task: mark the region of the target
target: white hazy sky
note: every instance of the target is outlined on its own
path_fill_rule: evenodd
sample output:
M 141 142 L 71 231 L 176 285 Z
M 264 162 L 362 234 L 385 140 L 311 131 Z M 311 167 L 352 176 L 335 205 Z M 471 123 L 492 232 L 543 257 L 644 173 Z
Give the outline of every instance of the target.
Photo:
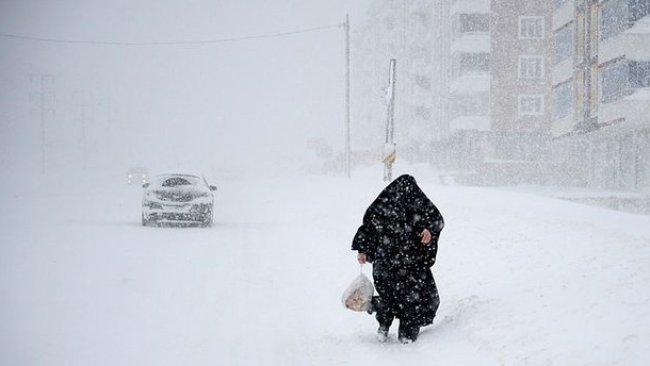
M 289 160 L 304 160 L 306 142 L 317 137 L 329 141 L 337 152 L 343 148 L 344 84 L 343 30 L 335 28 L 280 38 L 202 45 L 152 46 L 122 46 L 46 43 L 0 37 L 0 95 L 3 166 L 37 167 L 40 163 L 40 112 L 34 75 L 52 75 L 51 114 L 46 115 L 46 164 L 52 168 L 136 165 L 194 167 L 234 166 L 253 169 Z M 368 0 L 198 1 L 118 1 L 74 0 L 62 1 L 0 0 L 0 33 L 59 39 L 123 42 L 195 41 L 284 32 L 339 24 L 349 12 L 353 23 L 364 18 Z

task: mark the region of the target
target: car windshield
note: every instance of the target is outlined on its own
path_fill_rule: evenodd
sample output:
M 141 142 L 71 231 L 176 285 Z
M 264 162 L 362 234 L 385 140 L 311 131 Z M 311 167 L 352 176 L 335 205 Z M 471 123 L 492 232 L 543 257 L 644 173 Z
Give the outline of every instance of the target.
M 192 183 L 187 180 L 187 179 L 179 177 L 173 177 L 175 178 L 170 178 L 163 181 L 162 186 L 165 187 L 172 187 L 186 185 L 191 185 Z
M 167 175 L 158 177 L 159 186 L 163 187 L 170 188 L 186 186 L 192 186 L 197 185 L 200 181 L 199 177 L 191 176 L 185 176 L 187 175 L 179 176 L 173 176 Z

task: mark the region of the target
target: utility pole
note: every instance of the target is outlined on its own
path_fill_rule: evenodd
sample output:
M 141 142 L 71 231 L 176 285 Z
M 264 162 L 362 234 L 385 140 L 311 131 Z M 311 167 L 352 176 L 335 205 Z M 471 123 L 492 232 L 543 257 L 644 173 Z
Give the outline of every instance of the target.
M 345 51 L 346 58 L 345 103 L 345 165 L 346 177 L 350 178 L 351 174 L 350 172 L 351 168 L 350 147 L 350 31 L 349 14 L 346 14 L 346 19 L 344 24 L 346 48 L 346 53 Z
M 396 59 L 391 59 L 389 66 L 389 84 L 387 90 L 388 108 L 386 128 L 386 136 L 383 161 L 385 165 L 384 174 L 384 181 L 392 181 L 392 165 L 396 159 L 396 149 L 394 141 L 394 111 L 395 89 L 396 63 Z

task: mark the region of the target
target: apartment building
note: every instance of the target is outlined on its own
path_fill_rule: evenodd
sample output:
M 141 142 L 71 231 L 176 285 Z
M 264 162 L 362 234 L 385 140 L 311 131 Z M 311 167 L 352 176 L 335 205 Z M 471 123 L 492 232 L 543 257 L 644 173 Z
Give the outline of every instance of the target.
M 451 61 L 451 74 L 449 82 L 449 131 L 471 130 L 488 131 L 492 128 L 489 114 L 490 72 L 490 0 L 456 0 L 451 3 L 450 11 L 451 27 L 450 57 Z
M 650 0 L 556 0 L 553 21 L 555 56 L 553 71 L 553 86 L 554 104 L 552 132 L 555 139 L 552 160 L 574 179 L 575 184 L 607 189 L 650 190 L 650 100 Z
M 360 33 L 353 54 L 359 89 L 354 89 L 363 104 L 355 116 L 356 122 L 363 124 L 364 136 L 373 136 L 373 146 L 383 145 L 383 136 L 387 114 L 387 109 L 385 97 L 388 80 L 389 61 L 396 58 L 397 64 L 395 102 L 395 138 L 399 150 L 398 155 L 416 160 L 426 155 L 425 149 L 431 145 L 431 140 L 436 138 L 439 130 L 434 121 L 433 91 L 434 83 L 432 65 L 433 50 L 432 31 L 434 14 L 432 0 L 415 0 L 407 2 L 399 0 L 384 0 L 372 2 L 369 11 L 369 22 Z M 377 133 L 382 134 L 382 141 L 376 138 Z
M 490 0 L 444 0 L 437 3 L 435 8 L 437 12 L 436 23 L 434 27 L 434 76 L 437 81 L 434 104 L 437 110 L 436 118 L 441 129 L 441 140 L 438 144 L 434 162 L 452 168 L 470 169 L 483 160 L 486 149 L 487 137 L 491 129 L 490 112 Z
M 451 152 L 447 163 L 452 166 L 473 169 L 483 166 L 488 162 L 526 161 L 538 158 L 541 150 L 549 138 L 552 104 L 550 67 L 553 53 L 551 25 L 552 4 L 530 0 L 450 0 L 440 2 L 436 10 L 449 15 L 437 18 L 436 55 L 437 69 L 440 73 L 440 117 L 446 127 L 446 149 Z
M 553 5 L 547 2 L 531 1 L 501 1 L 492 0 L 491 5 L 491 61 L 490 116 L 495 140 L 493 157 L 505 160 L 523 160 L 528 161 L 538 159 L 541 147 L 547 142 L 551 127 L 551 95 L 552 35 L 551 30 Z

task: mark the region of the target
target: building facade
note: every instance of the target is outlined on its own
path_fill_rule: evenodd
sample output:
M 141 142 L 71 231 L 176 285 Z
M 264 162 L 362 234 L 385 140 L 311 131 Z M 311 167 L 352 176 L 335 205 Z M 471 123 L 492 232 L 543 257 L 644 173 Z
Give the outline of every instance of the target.
M 650 78 L 650 0 L 556 0 L 553 18 L 554 47 L 556 56 L 553 71 L 553 84 L 554 106 L 552 133 L 555 139 L 553 145 L 553 162 L 578 179 L 571 183 L 597 188 L 638 191 L 650 190 Z
M 373 136 L 372 146 L 382 147 L 387 113 L 387 92 L 389 64 L 391 59 L 396 59 L 397 63 L 394 117 L 395 123 L 395 140 L 398 146 L 398 156 L 416 159 L 424 157 L 439 128 L 435 124 L 436 117 L 433 104 L 434 72 L 432 67 L 433 51 L 432 31 L 434 14 L 432 0 L 416 0 L 407 2 L 395 0 L 377 0 L 372 3 L 368 11 L 369 21 L 359 33 L 354 55 L 356 60 L 357 86 L 356 90 L 360 95 L 363 107 L 356 111 L 355 119 L 362 124 L 365 136 Z
M 441 75 L 438 79 L 441 85 L 439 103 L 441 124 L 446 126 L 445 149 L 448 153 L 447 166 L 474 169 L 484 167 L 488 162 L 505 164 L 509 161 L 518 162 L 536 160 L 549 139 L 552 113 L 551 76 L 550 67 L 553 53 L 551 26 L 552 4 L 530 0 L 451 0 L 438 2 L 438 11 L 442 14 L 436 27 L 436 64 Z
M 364 53 L 368 79 L 372 79 L 371 104 L 378 106 L 368 119 L 380 127 L 385 119 L 385 106 L 374 100 L 386 81 L 389 58 L 397 58 L 396 131 L 399 145 L 431 142 L 430 161 L 439 166 L 454 169 L 479 171 L 491 164 L 499 169 L 510 164 L 517 170 L 502 175 L 522 176 L 525 170 L 540 183 L 650 192 L 650 0 L 556 0 L 549 2 L 530 0 L 421 0 L 410 2 L 391 0 L 376 0 L 371 10 L 372 20 Z
M 433 28 L 435 44 L 434 51 L 434 76 L 437 81 L 434 100 L 437 123 L 441 127 L 438 141 L 434 150 L 433 164 L 453 169 L 472 169 L 483 160 L 486 149 L 486 139 L 491 129 L 490 112 L 490 0 L 444 0 L 436 2 L 436 10 L 435 24 Z
M 490 0 L 456 0 L 451 2 L 450 11 L 450 34 L 449 62 L 451 66 L 449 85 L 449 109 L 448 122 L 450 131 L 474 130 L 479 131 L 489 131 L 491 127 L 489 108 L 490 92 Z
M 529 1 L 497 1 L 493 0 L 491 4 L 491 25 L 492 29 L 491 50 L 491 65 L 490 114 L 495 141 L 494 157 L 498 159 L 528 161 L 536 160 L 548 139 L 551 128 L 551 69 L 553 52 L 551 31 L 553 5 L 547 2 Z

